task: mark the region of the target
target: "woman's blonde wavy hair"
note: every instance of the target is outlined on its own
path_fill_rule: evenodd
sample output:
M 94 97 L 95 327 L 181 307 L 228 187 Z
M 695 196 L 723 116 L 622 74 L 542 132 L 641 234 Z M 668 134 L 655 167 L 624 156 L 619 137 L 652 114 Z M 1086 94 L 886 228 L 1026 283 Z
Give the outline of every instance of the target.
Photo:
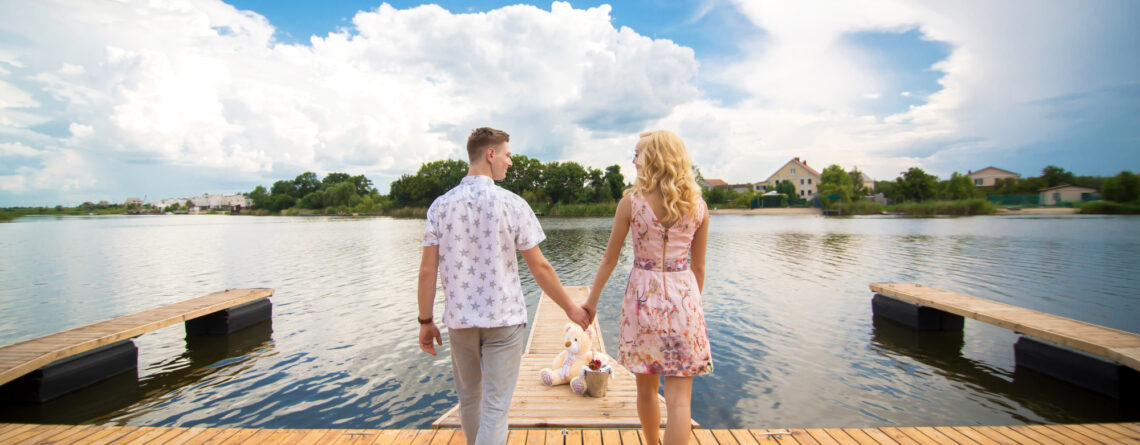
M 633 188 L 627 190 L 626 194 L 637 191 L 643 194 L 654 189 L 659 189 L 663 196 L 666 215 L 659 218 L 661 222 L 667 225 L 677 222 L 684 216 L 691 215 L 697 211 L 702 194 L 700 188 L 696 182 L 692 167 L 692 162 L 684 143 L 675 133 L 665 130 L 658 130 L 642 133 L 636 146 L 638 153 L 635 163 L 639 168 Z

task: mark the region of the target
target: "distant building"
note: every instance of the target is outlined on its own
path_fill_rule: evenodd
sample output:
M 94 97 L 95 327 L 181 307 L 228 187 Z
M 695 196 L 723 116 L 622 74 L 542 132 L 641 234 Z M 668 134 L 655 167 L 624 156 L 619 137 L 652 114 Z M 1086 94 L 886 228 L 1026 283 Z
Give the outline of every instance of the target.
M 818 193 L 818 189 L 821 177 L 819 172 L 808 166 L 807 161 L 801 161 L 799 157 L 795 157 L 780 168 L 767 179 L 758 184 L 762 190 L 769 190 L 774 189 L 779 183 L 786 182 L 791 182 L 795 187 L 795 191 L 796 197 L 809 200 L 813 199 Z
M 124 203 L 125 206 L 142 206 L 142 203 L 143 204 L 141 199 L 137 197 L 127 197 Z
M 968 176 L 972 179 L 976 187 L 991 187 L 996 185 L 996 181 L 1000 179 L 1020 178 L 1020 174 L 990 166 L 980 170 L 968 172 Z
M 1086 202 L 1096 199 L 1097 189 L 1066 184 L 1039 190 L 1041 205 L 1059 205 L 1066 202 L 1075 203 Z
M 754 184 L 749 183 L 745 183 L 743 184 L 736 184 L 728 185 L 728 187 L 738 193 L 743 193 L 755 190 Z
M 864 172 L 860 171 L 861 181 L 864 189 L 869 193 L 874 189 L 875 185 L 874 180 L 870 177 Z
M 196 214 L 208 211 L 215 210 L 234 212 L 240 212 L 241 210 L 249 208 L 252 204 L 251 199 L 243 195 L 206 194 L 200 197 L 189 198 L 187 203 L 189 214 Z
M 155 208 L 160 210 L 165 209 L 171 206 L 176 204 L 180 207 L 185 207 L 188 199 L 184 198 L 169 198 L 157 201 L 153 201 L 147 205 L 151 206 L 149 207 Z
M 703 188 L 728 188 L 730 187 L 728 183 L 720 179 L 703 179 L 698 181 L 700 186 Z

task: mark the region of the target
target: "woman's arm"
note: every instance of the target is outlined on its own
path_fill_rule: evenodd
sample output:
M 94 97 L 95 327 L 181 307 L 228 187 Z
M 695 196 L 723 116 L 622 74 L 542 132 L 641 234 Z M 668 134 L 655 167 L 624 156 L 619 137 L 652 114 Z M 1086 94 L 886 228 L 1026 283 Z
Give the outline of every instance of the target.
M 604 255 L 593 282 L 588 299 L 584 307 L 590 314 L 592 319 L 595 313 L 600 294 L 616 265 L 629 230 L 631 214 L 631 203 L 628 195 L 621 199 L 616 209 L 611 232 Z
M 703 221 L 698 229 L 695 233 L 691 248 L 692 261 L 691 268 L 696 278 L 699 290 L 703 293 L 703 285 L 705 274 L 706 250 L 707 244 L 708 230 L 710 219 L 708 211 L 706 209 Z

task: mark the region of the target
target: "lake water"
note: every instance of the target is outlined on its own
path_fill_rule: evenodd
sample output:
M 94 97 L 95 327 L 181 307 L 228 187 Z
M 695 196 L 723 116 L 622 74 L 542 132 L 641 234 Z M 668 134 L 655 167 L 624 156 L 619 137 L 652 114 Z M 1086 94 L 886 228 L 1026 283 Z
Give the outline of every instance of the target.
M 694 381 L 693 417 L 707 428 L 855 427 L 1123 421 L 1140 419 L 1137 409 L 1013 365 L 1014 332 L 968 320 L 963 333 L 918 333 L 872 317 L 869 282 L 912 281 L 1133 332 L 1140 332 L 1140 217 L 1000 216 L 931 219 L 713 215 L 704 302 L 716 372 Z M 455 404 L 447 350 L 433 358 L 418 351 L 415 292 L 423 219 L 184 216 L 30 218 L 0 225 L 0 344 L 7 344 L 231 288 L 266 287 L 275 288 L 273 320 L 229 336 L 187 343 L 181 325 L 139 336 L 139 376 L 125 375 L 37 407 L 0 407 L 0 422 L 90 423 L 127 425 L 292 428 L 423 428 Z M 541 219 L 548 238 L 541 247 L 567 285 L 590 284 L 609 233 L 610 218 Z M 599 314 L 608 349 L 616 352 L 618 310 L 631 260 L 629 245 L 601 300 Z M 523 286 L 532 316 L 540 293 L 524 266 Z

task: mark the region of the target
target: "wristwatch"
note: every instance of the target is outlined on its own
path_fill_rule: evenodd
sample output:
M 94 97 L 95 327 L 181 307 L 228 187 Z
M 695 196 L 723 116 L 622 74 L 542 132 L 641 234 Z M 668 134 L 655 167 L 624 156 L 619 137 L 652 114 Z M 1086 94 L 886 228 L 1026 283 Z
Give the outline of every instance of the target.
M 422 325 L 431 324 L 433 323 L 433 317 L 429 317 L 425 319 L 417 317 L 417 321 Z

